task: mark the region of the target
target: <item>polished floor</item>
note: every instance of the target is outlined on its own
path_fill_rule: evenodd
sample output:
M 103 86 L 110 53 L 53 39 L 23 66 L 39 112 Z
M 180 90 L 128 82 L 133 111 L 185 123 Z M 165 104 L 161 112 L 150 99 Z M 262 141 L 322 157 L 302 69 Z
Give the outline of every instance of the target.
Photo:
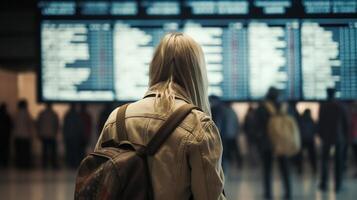
M 63 169 L 58 171 L 44 170 L 21 171 L 12 169 L 10 170 L 0 170 L 0 199 L 13 200 L 68 200 L 73 199 L 75 172 Z M 293 199 L 320 200 L 353 200 L 357 199 L 357 181 L 352 172 L 346 174 L 344 189 L 337 195 L 332 191 L 333 183 L 330 184 L 330 191 L 322 193 L 317 188 L 317 179 L 307 173 L 301 176 L 293 174 Z M 244 167 L 243 170 L 238 170 L 231 166 L 226 172 L 226 191 L 228 199 L 251 200 L 262 200 L 261 176 L 259 168 L 248 167 Z M 282 199 L 282 194 L 279 173 L 275 172 L 274 191 L 274 200 Z

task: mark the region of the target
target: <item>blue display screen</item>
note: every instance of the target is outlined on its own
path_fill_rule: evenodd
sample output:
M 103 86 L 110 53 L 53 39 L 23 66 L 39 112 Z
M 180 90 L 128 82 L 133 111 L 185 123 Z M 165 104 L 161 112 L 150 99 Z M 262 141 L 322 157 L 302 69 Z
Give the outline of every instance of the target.
M 240 0 L 235 1 L 231 0 L 189 0 L 183 1 L 153 0 L 131 1 L 127 0 L 97 1 L 86 0 L 79 3 L 69 0 L 62 1 L 41 1 L 39 5 L 41 13 L 40 28 L 41 54 L 40 87 L 40 99 L 47 101 L 130 101 L 140 99 L 148 88 L 148 72 L 153 53 L 161 38 L 168 32 L 178 31 L 188 34 L 202 46 L 205 56 L 209 82 L 209 94 L 213 94 L 229 101 L 241 101 L 258 100 L 264 97 L 269 87 L 273 86 L 281 90 L 285 99 L 302 100 L 325 100 L 327 88 L 336 88 L 338 98 L 348 100 L 357 98 L 357 20 L 348 14 L 356 14 L 356 0 L 342 0 L 319 1 L 307 0 L 296 1 L 282 0 L 256 0 L 252 1 Z M 303 15 L 293 15 L 297 8 Z

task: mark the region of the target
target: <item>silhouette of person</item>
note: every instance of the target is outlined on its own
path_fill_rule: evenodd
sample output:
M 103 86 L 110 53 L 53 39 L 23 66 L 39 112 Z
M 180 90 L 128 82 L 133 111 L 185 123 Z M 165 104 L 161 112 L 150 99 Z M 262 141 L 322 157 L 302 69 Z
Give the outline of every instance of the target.
M 249 156 L 252 164 L 255 164 L 256 160 L 254 159 L 256 158 L 255 156 L 257 144 L 256 122 L 256 118 L 255 114 L 256 110 L 253 106 L 251 103 L 248 108 L 247 112 L 244 119 L 243 129 L 247 139 L 249 154 L 251 155 Z
M 32 167 L 32 139 L 34 131 L 34 122 L 28 110 L 27 101 L 25 100 L 20 100 L 18 104 L 18 109 L 14 122 L 14 130 L 13 134 L 15 139 L 15 162 L 17 167 L 19 168 L 23 168 L 24 169 Z
M 356 171 L 357 169 L 357 102 L 355 102 L 351 104 L 351 118 L 350 116 L 351 123 L 350 136 L 351 140 L 351 144 L 354 156 L 356 165 L 355 166 Z M 355 175 L 357 178 L 357 171 L 354 173 L 356 173 Z
M 315 140 L 315 136 L 317 132 L 317 126 L 313 120 L 311 115 L 311 111 L 310 109 L 306 109 L 300 118 L 300 124 L 299 122 L 301 141 L 302 143 L 301 150 L 297 156 L 298 168 L 299 172 L 302 173 L 304 156 L 303 154 L 305 149 L 306 150 L 307 150 L 311 167 L 313 173 L 315 174 L 317 171 L 317 166 Z
M 2 103 L 0 106 L 0 138 L 1 136 L 0 143 L 0 167 L 7 167 L 9 163 L 10 151 L 10 140 L 11 132 L 13 127 L 13 123 L 11 118 L 7 110 L 6 104 Z
M 238 116 L 231 106 L 230 104 L 226 104 L 226 131 L 223 139 L 224 144 L 227 148 L 227 152 L 226 157 L 227 155 L 227 160 L 236 160 L 238 166 L 240 169 L 243 165 L 243 161 L 237 139 L 240 131 L 240 126 Z M 225 155 L 224 152 L 223 155 Z
M 293 117 L 297 123 L 300 131 L 301 127 L 301 117 L 297 109 L 297 102 L 293 100 L 288 102 L 288 111 L 289 115 Z M 298 174 L 301 174 L 303 170 L 302 167 L 303 167 L 302 163 L 303 163 L 302 149 L 300 149 L 300 152 L 294 156 L 292 158 L 293 163 L 297 170 Z M 300 133 L 301 134 L 301 130 Z M 301 137 L 301 135 L 299 136 Z
M 84 128 L 82 120 L 80 115 L 76 109 L 76 105 L 75 104 L 71 104 L 69 111 L 65 114 L 63 127 L 63 131 L 65 147 L 66 162 L 67 166 L 71 168 L 75 168 L 79 166 L 80 162 L 84 155 L 84 151 L 83 147 L 84 141 Z
M 59 121 L 58 116 L 53 109 L 51 104 L 47 102 L 45 109 L 41 111 L 38 117 L 37 122 L 37 128 L 39 137 L 42 143 L 42 164 L 44 168 L 51 166 L 54 168 L 57 168 L 57 137 L 59 126 Z
M 343 107 L 340 103 L 335 100 L 335 90 L 330 87 L 327 91 L 327 101 L 320 104 L 319 117 L 318 128 L 318 132 L 322 141 L 322 148 L 321 171 L 321 181 L 319 186 L 322 191 L 325 191 L 327 188 L 329 163 L 330 151 L 332 147 L 335 147 L 335 191 L 338 192 L 340 191 L 342 184 L 343 169 L 344 159 L 344 149 L 346 144 L 348 131 L 348 126 L 347 117 Z
M 87 149 L 86 148 L 90 143 L 91 136 L 92 132 L 92 118 L 90 114 L 87 109 L 87 105 L 83 103 L 83 104 L 80 105 L 80 115 L 82 122 L 84 130 L 84 141 L 83 145 L 85 145 L 81 148 Z
M 223 103 L 218 96 L 212 95 L 209 98 L 211 109 L 212 118 L 221 134 L 221 135 L 224 134 L 226 126 L 225 128 L 224 124 L 225 116 L 225 112 L 226 108 Z
M 101 111 L 99 117 L 97 124 L 97 128 L 98 136 L 99 136 L 101 132 L 108 117 L 112 111 L 113 109 L 113 105 L 109 103 L 107 103 Z
M 219 99 L 219 97 L 211 95 L 210 97 L 212 117 L 218 128 L 220 132 L 222 138 L 223 148 L 224 148 L 223 153 L 223 157 L 222 155 L 223 160 L 222 164 L 225 169 L 228 165 L 233 159 L 237 161 L 238 168 L 242 167 L 242 159 L 237 141 L 237 137 L 239 132 L 239 123 L 238 118 L 235 112 L 231 107 L 232 106 L 227 105 Z
M 264 196 L 267 200 L 272 198 L 272 183 L 273 161 L 274 156 L 273 153 L 273 146 L 271 142 L 267 132 L 267 128 L 268 122 L 271 116 L 265 105 L 265 101 L 270 101 L 274 106 L 276 110 L 280 110 L 281 105 L 279 101 L 279 97 L 280 95 L 278 89 L 274 88 L 275 87 L 270 87 L 267 93 L 266 100 L 260 103 L 256 112 L 257 128 L 257 138 L 259 150 L 262 158 L 263 164 L 263 178 Z M 288 162 L 288 158 L 285 156 L 278 156 L 278 161 L 280 172 L 282 176 L 284 189 L 285 189 L 285 199 L 291 199 L 291 190 L 289 169 Z

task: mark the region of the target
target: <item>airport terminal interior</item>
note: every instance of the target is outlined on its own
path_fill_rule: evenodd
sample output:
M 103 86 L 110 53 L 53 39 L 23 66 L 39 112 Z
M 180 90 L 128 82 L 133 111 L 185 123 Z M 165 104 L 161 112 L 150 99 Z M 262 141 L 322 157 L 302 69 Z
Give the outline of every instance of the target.
M 85 155 L 93 151 L 108 116 L 118 106 L 141 99 L 148 89 L 149 77 L 149 66 L 157 45 L 167 32 L 181 32 L 190 36 L 202 47 L 208 79 L 208 92 L 213 120 L 218 128 L 223 146 L 222 162 L 225 178 L 224 188 L 227 199 L 238 200 L 292 199 L 301 200 L 353 200 L 357 198 L 357 0 L 2 0 L 0 7 L 0 199 L 17 200 L 73 200 L 78 166 Z M 269 110 L 265 100 L 269 100 L 271 91 L 276 91 L 276 100 L 286 107 L 286 117 L 292 121 L 300 148 L 294 154 L 281 156 L 267 152 L 263 144 L 268 143 L 260 135 L 260 119 L 261 109 Z M 323 134 L 334 122 L 338 128 L 332 140 Z M 335 106 L 334 111 L 328 112 L 329 105 Z

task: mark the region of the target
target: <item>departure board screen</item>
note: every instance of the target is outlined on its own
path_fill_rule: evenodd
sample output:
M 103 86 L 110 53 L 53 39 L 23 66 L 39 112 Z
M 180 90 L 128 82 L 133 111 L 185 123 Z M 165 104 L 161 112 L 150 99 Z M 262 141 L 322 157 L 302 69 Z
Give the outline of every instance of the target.
M 274 86 L 282 90 L 285 98 L 300 98 L 299 58 L 299 35 L 298 22 L 282 20 L 268 21 L 257 21 L 246 23 L 237 21 L 193 20 L 185 21 L 181 26 L 179 21 L 171 20 L 131 20 L 75 21 L 49 20 L 42 23 L 42 92 L 44 100 L 120 100 L 125 101 L 138 99 L 147 91 L 149 65 L 155 48 L 166 32 L 181 31 L 191 36 L 202 46 L 205 56 L 209 82 L 209 93 L 220 96 L 227 100 L 236 100 L 259 99 L 263 97 L 270 86 Z
M 356 14 L 357 10 L 357 0 L 303 0 L 303 5 L 307 14 L 344 14 L 342 13 L 348 14 L 346 13 Z
M 114 79 L 113 72 L 114 74 L 113 53 L 113 34 L 111 24 L 107 21 L 81 22 L 67 22 L 59 21 L 52 23 L 46 21 L 42 23 L 41 32 L 42 76 L 41 80 L 42 84 L 42 95 L 45 100 L 114 100 Z
M 40 18 L 39 23 L 40 43 L 39 100 L 47 101 L 133 101 L 141 98 L 148 88 L 148 78 L 149 65 L 156 47 L 165 34 L 171 32 L 182 32 L 188 34 L 201 45 L 204 52 L 209 82 L 209 94 L 216 95 L 227 101 L 241 101 L 260 100 L 265 96 L 269 87 L 274 86 L 280 90 L 284 99 L 299 100 L 326 100 L 326 88 L 335 88 L 339 99 L 352 100 L 357 98 L 357 18 L 357 0 L 177 0 L 84 0 L 80 1 L 68 0 L 41 0 L 38 4 Z
M 282 14 L 286 13 L 286 9 L 291 7 L 292 5 L 292 4 L 291 0 L 254 0 L 254 3 L 256 7 L 262 8 L 264 13 L 267 14 Z
M 248 0 L 225 0 L 221 1 L 203 0 L 188 0 L 185 2 L 185 6 L 191 10 L 192 14 L 197 15 L 212 15 L 216 14 L 221 15 L 227 15 L 236 14 L 240 15 L 249 13 L 249 7 Z
M 326 88 L 336 88 L 336 96 L 341 99 L 357 99 L 357 20 L 334 20 L 332 24 L 330 20 L 306 20 L 302 23 L 301 32 L 302 63 L 303 85 L 303 91 L 305 99 L 326 99 Z

